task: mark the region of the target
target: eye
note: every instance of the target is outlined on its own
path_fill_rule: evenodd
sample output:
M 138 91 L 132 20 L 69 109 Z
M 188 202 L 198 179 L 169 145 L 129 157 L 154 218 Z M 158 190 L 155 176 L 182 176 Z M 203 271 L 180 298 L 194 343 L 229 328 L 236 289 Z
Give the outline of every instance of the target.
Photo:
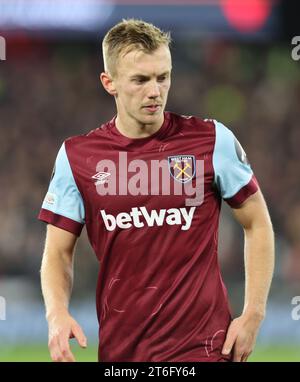
M 167 76 L 162 76 L 158 77 L 158 82 L 164 82 L 167 78 Z
M 142 84 L 146 82 L 146 79 L 144 78 L 134 78 L 133 81 L 134 82 L 138 84 Z

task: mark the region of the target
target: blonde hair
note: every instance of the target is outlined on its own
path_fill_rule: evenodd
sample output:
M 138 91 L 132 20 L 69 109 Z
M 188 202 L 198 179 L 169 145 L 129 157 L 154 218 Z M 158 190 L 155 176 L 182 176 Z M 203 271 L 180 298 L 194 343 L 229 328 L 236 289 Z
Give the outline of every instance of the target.
M 118 59 L 121 54 L 126 54 L 135 49 L 141 50 L 146 53 L 150 53 L 155 51 L 162 45 L 170 46 L 171 40 L 170 33 L 161 30 L 152 24 L 136 19 L 124 19 L 108 31 L 103 40 L 102 47 L 103 52 L 104 68 L 112 76 L 116 74 L 117 63 Z

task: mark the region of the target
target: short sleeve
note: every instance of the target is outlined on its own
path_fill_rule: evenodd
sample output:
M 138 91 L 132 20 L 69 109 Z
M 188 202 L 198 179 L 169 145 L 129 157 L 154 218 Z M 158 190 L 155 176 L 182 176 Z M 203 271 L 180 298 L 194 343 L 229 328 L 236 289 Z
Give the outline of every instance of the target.
M 248 160 L 245 152 L 237 139 L 231 131 L 221 123 L 215 121 L 215 144 L 213 156 L 213 164 L 215 176 L 215 184 L 222 198 L 232 207 L 237 207 L 258 190 L 258 184 Z
M 38 219 L 47 223 L 51 224 L 68 231 L 78 236 L 80 235 L 85 221 L 85 213 L 83 200 L 75 181 L 67 155 L 64 142 L 58 153 L 55 163 L 47 194 L 44 199 L 41 209 L 38 216 Z

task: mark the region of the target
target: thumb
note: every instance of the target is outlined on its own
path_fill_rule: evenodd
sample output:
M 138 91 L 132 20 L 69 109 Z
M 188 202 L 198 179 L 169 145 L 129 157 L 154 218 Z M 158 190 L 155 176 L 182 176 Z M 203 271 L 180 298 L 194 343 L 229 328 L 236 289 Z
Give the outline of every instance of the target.
M 86 348 L 87 346 L 87 340 L 81 328 L 78 324 L 75 324 L 72 328 L 72 330 L 73 334 L 76 339 L 78 343 L 81 347 Z
M 232 324 L 231 324 L 227 332 L 226 339 L 223 346 L 222 350 L 222 354 L 227 355 L 231 353 L 234 344 L 236 340 L 237 335 L 232 326 Z

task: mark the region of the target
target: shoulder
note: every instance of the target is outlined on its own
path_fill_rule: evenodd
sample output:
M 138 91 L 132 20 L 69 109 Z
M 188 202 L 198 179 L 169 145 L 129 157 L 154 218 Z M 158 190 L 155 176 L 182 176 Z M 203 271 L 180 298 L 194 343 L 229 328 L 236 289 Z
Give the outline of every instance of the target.
M 203 119 L 197 116 L 191 115 L 187 115 L 172 113 L 170 113 L 174 122 L 185 126 L 189 126 L 197 128 L 201 127 L 203 128 L 210 129 L 214 129 L 214 120 L 210 119 Z
M 195 137 L 199 136 L 202 138 L 209 138 L 215 150 L 226 150 L 233 147 L 238 144 L 238 142 L 235 137 L 232 131 L 221 122 L 215 119 L 207 118 L 201 118 L 197 116 L 191 115 L 182 115 L 171 113 L 173 124 L 177 125 L 179 129 L 183 132 L 190 132 L 194 133 Z
M 197 116 L 191 115 L 182 115 L 174 113 L 169 113 L 171 116 L 174 123 L 180 126 L 184 129 L 188 130 L 189 129 L 198 132 L 206 133 L 215 137 L 217 143 L 221 145 L 223 144 L 227 145 L 230 144 L 236 140 L 235 136 L 231 130 L 221 122 L 215 119 L 209 118 L 202 118 Z
M 230 128 L 229 128 L 222 123 L 222 122 L 215 120 L 211 120 L 214 124 L 216 135 L 216 136 L 228 139 L 234 137 L 234 135 Z
M 177 125 L 177 126 L 183 133 L 190 132 L 196 134 L 197 137 L 200 133 L 201 136 L 208 136 L 214 139 L 215 133 L 215 121 L 211 119 L 204 119 L 200 117 L 193 115 L 182 115 L 174 113 L 171 113 L 173 124 Z
M 92 144 L 96 141 L 99 142 L 99 139 L 103 138 L 107 137 L 107 133 L 109 128 L 109 122 L 85 133 L 68 137 L 64 140 L 64 145 L 67 152 L 68 153 L 75 150 L 75 151 L 79 149 L 84 148 Z
M 246 164 L 248 164 L 248 160 L 245 151 L 233 132 L 227 127 L 222 123 L 214 120 L 215 126 L 215 135 L 216 135 L 215 139 L 214 156 L 230 157 L 236 159 L 237 159 Z
M 107 124 L 104 124 L 99 127 L 89 131 L 89 132 L 81 134 L 68 137 L 65 140 L 66 143 L 71 144 L 77 144 L 83 142 L 90 141 L 100 136 L 106 131 L 106 128 Z

